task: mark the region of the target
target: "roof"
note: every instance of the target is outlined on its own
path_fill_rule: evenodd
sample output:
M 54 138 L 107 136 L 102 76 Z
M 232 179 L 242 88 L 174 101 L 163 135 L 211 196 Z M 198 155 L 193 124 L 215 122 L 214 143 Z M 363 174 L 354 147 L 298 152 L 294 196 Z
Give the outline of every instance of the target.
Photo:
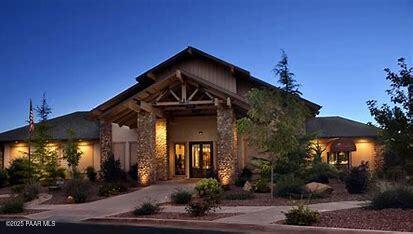
M 250 72 L 244 69 L 234 65 L 193 47 L 189 46 L 171 57 L 152 68 L 141 74 L 136 79 L 139 83 L 132 86 L 126 90 L 93 109 L 91 113 L 93 117 L 113 107 L 122 102 L 134 94 L 150 86 L 155 82 L 152 77 L 151 74 L 166 68 L 172 64 L 176 63 L 185 59 L 195 56 L 217 63 L 229 68 L 233 71 L 237 78 L 243 79 L 261 86 L 278 89 L 278 88 L 264 81 L 250 75 Z M 306 99 L 299 97 L 317 114 L 320 108 L 321 110 L 321 106 Z
M 307 121 L 306 125 L 306 129 L 308 133 L 314 133 L 320 138 L 350 137 L 370 137 L 377 138 L 380 129 L 376 127 L 359 122 L 341 117 L 337 116 L 333 116 L 331 117 L 316 117 L 311 119 Z
M 47 120 L 47 122 L 52 128 L 51 132 L 52 140 L 67 140 L 67 130 L 72 129 L 75 131 L 77 139 L 85 139 L 90 140 L 99 139 L 99 125 L 98 121 L 89 120 L 87 117 L 90 112 L 84 111 L 79 111 Z M 0 142 L 23 141 L 28 139 L 28 124 L 26 126 L 0 133 Z

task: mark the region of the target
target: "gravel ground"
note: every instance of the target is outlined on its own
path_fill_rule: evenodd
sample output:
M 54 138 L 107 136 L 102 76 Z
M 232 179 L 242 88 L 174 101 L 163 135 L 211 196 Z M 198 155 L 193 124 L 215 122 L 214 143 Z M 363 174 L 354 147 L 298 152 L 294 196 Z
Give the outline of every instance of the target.
M 266 206 L 289 205 L 294 205 L 300 199 L 293 199 L 276 197 L 272 198 L 270 193 L 254 193 L 255 198 L 246 200 L 223 200 L 220 206 Z M 344 184 L 337 180 L 331 180 L 329 184 L 334 190 L 330 197 L 325 198 L 303 199 L 302 201 L 308 204 L 330 202 L 341 201 L 362 200 L 366 200 L 365 195 L 349 194 L 345 188 Z M 224 193 L 232 193 L 243 192 L 241 188 L 233 186 L 230 190 Z
M 211 221 L 217 219 L 228 217 L 236 215 L 240 215 L 240 213 L 211 213 L 204 216 L 195 217 L 190 215 L 186 213 L 179 213 L 165 212 L 161 212 L 157 214 L 151 215 L 136 216 L 131 212 L 126 212 L 128 213 L 124 213 L 112 216 L 110 217 L 141 218 L 147 218 L 166 219 L 170 219 L 191 220 L 202 220 Z
M 321 213 L 320 222 L 312 226 L 333 227 L 345 228 L 364 229 L 368 229 L 392 231 L 404 231 L 413 232 L 413 209 L 408 210 L 396 209 L 391 209 L 375 210 L 364 208 L 357 208 L 353 209 L 325 212 Z

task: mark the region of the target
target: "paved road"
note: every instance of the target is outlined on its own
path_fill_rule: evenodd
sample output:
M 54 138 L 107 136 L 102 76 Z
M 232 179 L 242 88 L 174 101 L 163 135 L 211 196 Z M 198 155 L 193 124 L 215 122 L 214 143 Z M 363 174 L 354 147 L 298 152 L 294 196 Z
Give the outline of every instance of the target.
M 84 234 L 115 234 L 156 234 L 160 233 L 164 234 L 166 233 L 175 234 L 198 234 L 202 233 L 208 234 L 212 234 L 231 233 L 229 232 L 220 231 L 201 229 L 186 229 L 162 227 L 129 226 L 115 225 L 103 224 L 81 223 L 56 223 L 56 226 L 52 227 L 30 227 L 26 226 L 22 227 L 7 227 L 5 222 L 3 220 L 0 224 L 0 234 L 49 234 L 47 233 L 55 234 Z

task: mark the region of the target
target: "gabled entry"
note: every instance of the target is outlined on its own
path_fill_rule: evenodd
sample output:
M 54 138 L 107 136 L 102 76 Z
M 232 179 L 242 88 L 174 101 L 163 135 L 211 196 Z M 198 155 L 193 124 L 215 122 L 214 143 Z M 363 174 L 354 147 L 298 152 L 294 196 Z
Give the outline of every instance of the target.
M 189 143 L 190 153 L 190 177 L 196 178 L 200 178 L 207 177 L 212 174 L 213 170 L 213 143 L 211 142 L 191 142 Z

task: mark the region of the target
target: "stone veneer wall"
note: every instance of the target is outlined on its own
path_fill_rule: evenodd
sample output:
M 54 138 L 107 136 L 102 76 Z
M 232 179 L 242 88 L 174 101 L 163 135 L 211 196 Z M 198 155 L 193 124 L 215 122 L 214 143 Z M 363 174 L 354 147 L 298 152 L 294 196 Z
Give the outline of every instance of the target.
M 217 151 L 217 163 L 218 177 L 221 183 L 225 185 L 233 183 L 235 179 L 235 175 L 237 162 L 237 138 L 236 119 L 232 108 L 226 108 L 223 106 L 218 106 L 217 111 L 217 130 L 218 134 Z
M 112 151 L 112 126 L 110 122 L 100 121 L 100 140 L 101 162 L 105 161 L 110 155 Z
M 154 154 L 155 156 L 155 133 L 156 117 L 153 113 L 143 112 L 144 111 L 137 113 L 137 150 L 138 178 L 138 182 L 143 185 L 148 185 L 155 181 L 156 181 L 156 174 L 155 172 L 156 168 Z
M 156 171 L 156 179 L 159 180 L 167 180 L 168 178 L 168 167 L 169 169 L 168 160 L 169 162 L 168 157 L 167 149 L 168 151 L 167 142 L 167 120 L 165 119 L 158 119 L 156 122 L 156 130 L 155 128 L 156 134 L 155 149 Z

